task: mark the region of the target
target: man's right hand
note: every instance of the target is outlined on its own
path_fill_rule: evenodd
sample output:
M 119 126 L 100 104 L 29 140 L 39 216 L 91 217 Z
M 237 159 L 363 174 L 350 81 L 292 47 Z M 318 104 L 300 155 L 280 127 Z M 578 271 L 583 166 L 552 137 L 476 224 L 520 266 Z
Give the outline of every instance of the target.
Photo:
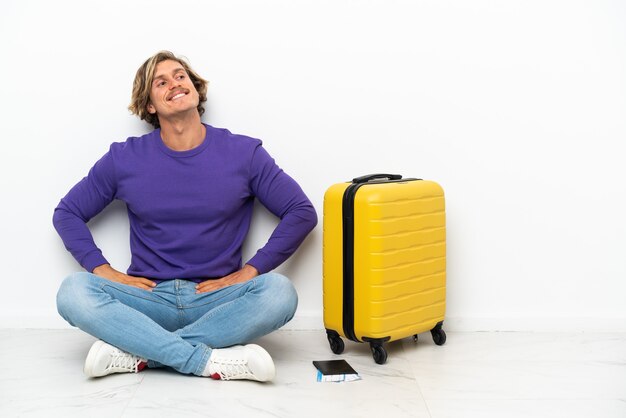
M 156 286 L 156 283 L 146 278 L 127 275 L 114 269 L 108 264 L 104 264 L 94 268 L 93 273 L 94 274 L 105 279 L 150 291 Z

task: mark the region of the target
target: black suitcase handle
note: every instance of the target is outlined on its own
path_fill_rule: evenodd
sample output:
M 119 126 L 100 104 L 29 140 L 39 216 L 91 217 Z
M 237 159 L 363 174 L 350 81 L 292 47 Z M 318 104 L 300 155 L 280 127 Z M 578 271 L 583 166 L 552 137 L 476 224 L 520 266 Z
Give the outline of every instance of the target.
M 366 175 L 358 177 L 353 179 L 353 183 L 359 184 L 360 183 L 364 183 L 377 179 L 381 179 L 398 180 L 402 179 L 402 175 L 396 174 L 368 174 L 370 175 Z

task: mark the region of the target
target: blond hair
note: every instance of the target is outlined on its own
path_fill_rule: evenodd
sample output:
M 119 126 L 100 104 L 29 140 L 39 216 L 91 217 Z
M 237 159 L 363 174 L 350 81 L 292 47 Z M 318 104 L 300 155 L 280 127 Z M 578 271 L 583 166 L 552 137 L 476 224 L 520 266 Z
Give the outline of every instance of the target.
M 131 102 L 128 108 L 132 113 L 138 116 L 141 120 L 145 120 L 156 128 L 160 127 L 158 115 L 149 113 L 147 107 L 150 103 L 150 91 L 157 65 L 162 61 L 171 60 L 179 62 L 183 67 L 189 76 L 199 95 L 199 103 L 197 109 L 201 116 L 205 111 L 203 104 L 207 99 L 206 95 L 207 91 L 208 81 L 199 76 L 190 66 L 185 59 L 177 57 L 171 52 L 163 50 L 157 53 L 145 61 L 142 66 L 138 69 L 133 84 Z

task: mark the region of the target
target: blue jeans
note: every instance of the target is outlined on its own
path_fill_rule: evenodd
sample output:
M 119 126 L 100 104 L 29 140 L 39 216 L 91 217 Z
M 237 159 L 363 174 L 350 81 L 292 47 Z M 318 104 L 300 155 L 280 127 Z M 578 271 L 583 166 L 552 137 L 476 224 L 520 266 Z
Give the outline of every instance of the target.
M 267 334 L 281 327 L 293 317 L 297 306 L 297 294 L 292 284 L 286 277 L 276 273 L 262 274 L 247 282 L 226 287 L 212 292 L 196 294 L 195 282 L 176 279 L 162 282 L 149 291 L 107 280 L 90 273 L 83 272 L 71 275 L 64 280 L 57 294 L 57 306 L 59 314 L 72 325 L 118 348 L 148 360 L 148 367 L 169 366 L 182 373 L 201 375 L 208 361 L 212 349 L 242 344 Z

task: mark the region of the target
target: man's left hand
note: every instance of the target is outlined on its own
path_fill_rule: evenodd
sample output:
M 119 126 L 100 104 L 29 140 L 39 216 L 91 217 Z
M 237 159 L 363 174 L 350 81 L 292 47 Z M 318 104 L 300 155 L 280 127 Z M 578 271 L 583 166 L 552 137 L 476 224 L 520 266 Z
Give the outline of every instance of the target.
M 199 283 L 196 287 L 196 294 L 215 291 L 219 289 L 239 283 L 245 282 L 259 275 L 258 269 L 246 263 L 242 269 L 224 277 L 219 279 L 212 279 Z

